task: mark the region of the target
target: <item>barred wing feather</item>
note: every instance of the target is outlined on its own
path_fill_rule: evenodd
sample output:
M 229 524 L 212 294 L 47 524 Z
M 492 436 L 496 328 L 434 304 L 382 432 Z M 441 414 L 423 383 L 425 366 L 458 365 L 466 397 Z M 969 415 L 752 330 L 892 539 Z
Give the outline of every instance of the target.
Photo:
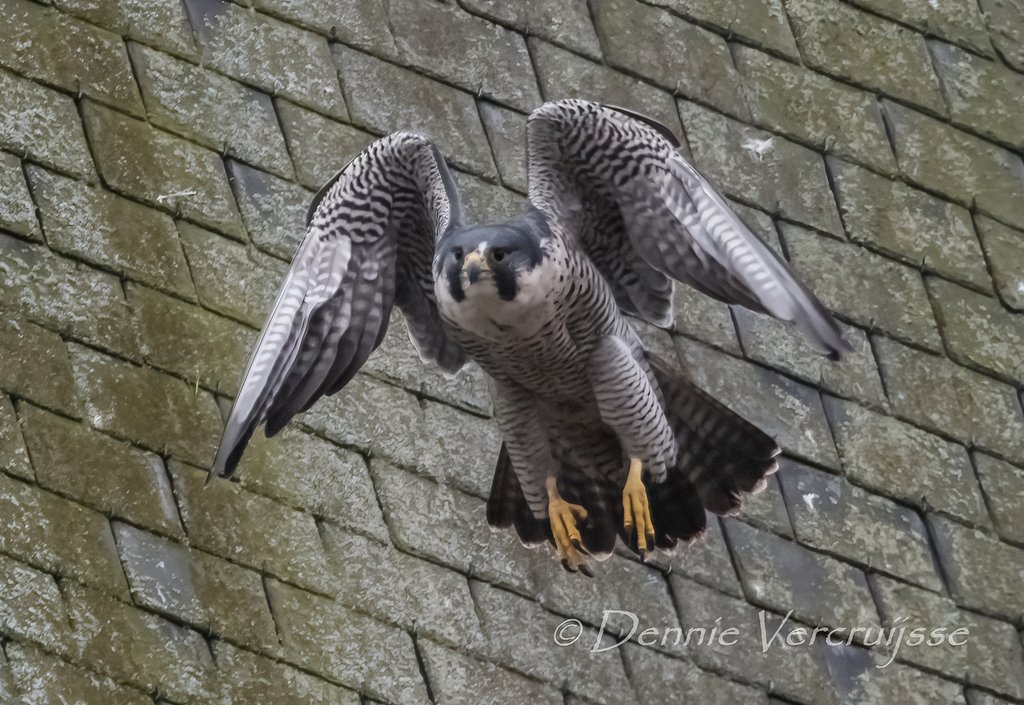
M 581 100 L 564 100 L 546 104 L 532 113 L 528 119 L 529 200 L 585 250 L 611 285 L 618 301 L 656 322 L 663 322 L 669 312 L 664 293 L 665 277 L 685 283 L 726 302 L 740 304 L 796 324 L 821 351 L 834 358 L 850 349 L 830 313 L 794 276 L 785 263 L 750 231 L 712 187 L 676 150 L 667 128 L 634 113 Z M 607 217 L 592 218 L 590 204 L 602 204 Z
M 349 381 L 383 339 L 392 305 L 398 305 L 408 320 L 411 338 L 424 359 L 455 372 L 465 362 L 465 354 L 443 331 L 433 294 L 432 262 L 436 241 L 462 218 L 458 197 L 441 155 L 427 139 L 407 133 L 394 133 L 374 143 L 318 191 L 307 216 L 307 229 L 248 364 L 240 389 L 228 419 L 210 475 L 231 476 L 252 433 L 265 421 L 267 436 L 274 435 L 296 414 L 309 408 L 320 397 L 337 392 Z

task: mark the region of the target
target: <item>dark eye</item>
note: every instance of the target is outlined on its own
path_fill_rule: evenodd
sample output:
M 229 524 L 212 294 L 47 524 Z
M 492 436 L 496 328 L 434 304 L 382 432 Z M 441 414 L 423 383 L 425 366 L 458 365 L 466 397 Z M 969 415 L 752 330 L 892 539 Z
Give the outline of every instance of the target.
M 505 258 L 506 252 L 504 249 L 498 248 L 494 248 L 491 253 L 493 260 L 497 262 L 501 262 Z
M 460 247 L 455 247 L 452 251 L 453 257 L 457 260 L 462 260 L 464 255 L 464 250 Z

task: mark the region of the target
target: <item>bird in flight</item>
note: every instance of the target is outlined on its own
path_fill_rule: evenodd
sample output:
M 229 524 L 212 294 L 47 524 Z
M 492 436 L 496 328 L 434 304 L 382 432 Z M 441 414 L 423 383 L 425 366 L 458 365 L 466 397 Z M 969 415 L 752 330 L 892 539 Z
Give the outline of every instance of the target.
M 579 100 L 560 100 L 534 109 L 527 121 L 529 205 L 525 213 L 499 225 L 466 224 L 454 182 L 437 147 L 423 136 L 399 131 L 372 143 L 317 193 L 307 214 L 307 229 L 254 350 L 224 431 L 210 475 L 231 476 L 253 432 L 262 424 L 270 437 L 322 397 L 343 389 L 383 339 L 393 305 L 404 313 L 411 339 L 423 360 L 453 374 L 472 358 L 490 377 L 495 417 L 503 438 L 487 505 L 487 521 L 492 527 L 513 528 L 525 545 L 551 544 L 565 569 L 592 575 L 591 559 L 607 558 L 618 539 L 640 556 L 693 539 L 705 530 L 706 510 L 724 515 L 738 510 L 742 493 L 761 491 L 777 465 L 778 446 L 770 437 L 714 399 L 644 346 L 624 313 L 664 326 L 671 324 L 673 281 L 685 283 L 710 296 L 793 322 L 820 351 L 834 358 L 849 348 L 832 316 L 777 256 L 754 236 L 704 178 L 677 152 L 678 140 L 664 125 L 625 109 Z

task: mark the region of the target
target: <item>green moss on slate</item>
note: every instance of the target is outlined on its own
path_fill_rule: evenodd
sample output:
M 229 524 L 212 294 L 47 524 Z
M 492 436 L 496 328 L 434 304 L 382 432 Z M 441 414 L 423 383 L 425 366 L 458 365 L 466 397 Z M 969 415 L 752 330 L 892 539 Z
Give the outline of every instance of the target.
M 997 298 L 983 295 L 935 277 L 929 277 L 927 283 L 946 346 L 953 359 L 968 366 L 979 366 L 1002 378 L 1018 382 L 1024 381 L 1024 357 L 1020 354 L 1024 346 L 1024 317 L 1004 310 Z
M 332 70 L 327 38 L 315 34 L 228 2 L 207 2 L 203 0 L 185 0 L 204 63 L 236 79 L 255 86 L 272 95 L 281 95 L 341 119 L 348 118 L 336 73 Z
M 39 242 L 42 239 L 34 205 L 26 183 L 21 161 L 12 154 L 0 153 L 0 227 Z
M 66 612 L 55 579 L 51 576 L 0 554 L 0 633 L 40 644 L 48 649 L 59 652 L 65 648 L 69 630 Z
M 127 589 L 108 522 L 102 514 L 34 486 L 0 475 L 0 551 L 35 567 L 94 587 L 108 594 L 126 597 Z
M 0 292 L 3 302 L 18 314 L 58 332 L 65 337 L 82 341 L 133 359 L 139 359 L 139 343 L 131 312 L 126 302 L 120 280 L 115 276 L 54 254 L 44 248 L 0 234 L 0 268 L 4 275 L 0 280 Z
M 430 702 L 420 672 L 412 640 L 407 633 L 344 607 L 335 601 L 305 592 L 288 585 L 271 580 L 268 584 L 270 599 L 289 659 L 346 686 L 357 688 L 370 695 L 388 701 L 416 705 Z
M 113 190 L 143 201 L 152 206 L 178 212 L 182 215 L 229 234 L 237 234 L 240 230 L 238 214 L 227 180 L 222 161 L 216 153 L 154 128 L 150 125 L 88 102 L 83 109 L 85 125 L 99 160 L 100 174 Z M 152 164 L 159 164 L 161 169 L 153 169 Z
M 733 49 L 733 55 L 744 78 L 743 84 L 748 103 L 755 119 L 777 130 L 813 144 L 818 148 L 868 164 L 875 169 L 890 173 L 895 170 L 895 162 L 875 96 L 751 48 L 737 45 Z
M 1024 419 L 1014 388 L 960 366 L 946 359 L 927 354 L 884 338 L 875 338 L 874 343 L 885 383 L 896 414 L 924 427 L 943 433 L 1024 462 L 1024 435 L 1021 430 Z
M 784 138 L 724 117 L 694 103 L 679 101 L 679 107 L 696 167 L 714 184 L 731 197 L 753 203 L 764 210 L 837 234 L 843 231 L 820 155 Z
M 69 663 L 34 646 L 19 643 L 7 645 L 12 677 L 23 696 L 19 702 L 29 705 L 60 702 L 72 696 L 76 705 L 108 705 L 113 702 L 122 705 L 152 705 L 152 700 L 144 692 L 117 684 L 113 680 Z
M 55 85 L 69 92 L 83 94 L 136 115 L 145 114 L 123 41 L 118 35 L 54 10 L 26 0 L 0 0 L 0 12 L 5 18 L 5 34 L 8 39 L 0 47 L 0 63 L 31 78 Z
M 0 95 L 5 96 L 0 108 L 0 146 L 17 154 L 27 156 L 49 167 L 89 180 L 95 179 L 96 173 L 74 101 L 71 97 L 57 92 L 4 70 L 0 70 Z
M 152 122 L 215 150 L 254 164 L 286 178 L 293 177 L 293 168 L 270 97 L 219 74 L 133 42 L 130 49 L 149 116 Z
M 1024 504 L 1024 469 L 982 453 L 974 453 L 975 466 L 998 532 L 1009 540 L 1024 543 L 1024 515 L 1019 510 Z
M 183 381 L 145 367 L 140 367 L 115 359 L 81 346 L 75 346 L 72 352 L 77 388 L 84 400 L 87 421 L 95 427 L 120 437 L 129 439 L 149 449 L 204 466 L 212 461 L 215 444 L 221 428 L 221 417 L 213 398 L 209 393 Z
M 717 107 L 729 114 L 742 118 L 749 116 L 740 81 L 725 41 L 716 34 L 685 21 L 663 10 L 631 0 L 599 0 L 593 4 L 593 17 L 604 46 L 606 59 L 612 66 L 619 66 L 645 77 L 669 90 Z
M 120 197 L 102 189 L 94 188 L 43 169 L 29 167 L 29 178 L 50 247 L 156 287 L 187 298 L 196 298 L 186 262 L 171 218 L 165 214 Z
M 825 396 L 825 405 L 847 477 L 861 485 L 927 509 L 942 511 L 972 523 L 988 524 L 987 512 L 965 448 L 891 417 L 879 414 L 849 402 Z
M 942 348 L 928 296 L 919 272 L 861 247 L 824 237 L 799 227 L 786 224 L 781 230 L 788 249 L 793 269 L 826 306 L 850 318 L 865 328 L 882 330 L 889 334 L 936 350 Z M 874 295 L 883 291 L 887 293 L 885 297 Z
M 133 598 L 140 605 L 215 634 L 224 636 L 251 649 L 272 654 L 279 652 L 279 644 L 260 575 L 229 562 L 117 522 L 114 530 Z
M 34 482 L 35 474 L 26 449 L 21 430 L 14 408 L 9 397 L 0 394 L 0 469 L 10 474 Z

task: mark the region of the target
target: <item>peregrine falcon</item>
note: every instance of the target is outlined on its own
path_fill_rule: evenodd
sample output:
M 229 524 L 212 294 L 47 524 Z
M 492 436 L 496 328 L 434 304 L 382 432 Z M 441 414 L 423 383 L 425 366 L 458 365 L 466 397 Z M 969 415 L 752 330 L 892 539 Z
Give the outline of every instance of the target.
M 777 468 L 778 446 L 771 438 L 701 390 L 643 345 L 624 313 L 664 326 L 671 323 L 673 281 L 683 282 L 712 297 L 794 322 L 820 351 L 834 358 L 848 348 L 834 319 L 777 255 L 752 234 L 713 188 L 677 151 L 679 142 L 668 128 L 630 110 L 579 100 L 546 103 L 528 116 L 527 128 L 529 206 L 524 214 L 500 224 L 471 225 L 464 222 L 455 184 L 436 145 L 422 136 L 398 131 L 371 144 L 316 193 L 307 215 L 307 229 L 251 358 L 228 419 L 211 475 L 230 476 L 259 424 L 269 437 L 318 400 L 343 388 L 382 341 L 393 305 L 404 313 L 411 339 L 423 359 L 452 374 L 472 358 L 491 379 L 495 419 L 503 437 L 486 510 L 491 527 L 513 527 L 524 545 L 551 543 L 565 568 L 591 575 L 590 557 L 600 560 L 611 554 L 617 538 L 642 558 L 655 548 L 668 550 L 703 533 L 707 510 L 721 514 L 737 511 L 742 493 L 758 492 Z

